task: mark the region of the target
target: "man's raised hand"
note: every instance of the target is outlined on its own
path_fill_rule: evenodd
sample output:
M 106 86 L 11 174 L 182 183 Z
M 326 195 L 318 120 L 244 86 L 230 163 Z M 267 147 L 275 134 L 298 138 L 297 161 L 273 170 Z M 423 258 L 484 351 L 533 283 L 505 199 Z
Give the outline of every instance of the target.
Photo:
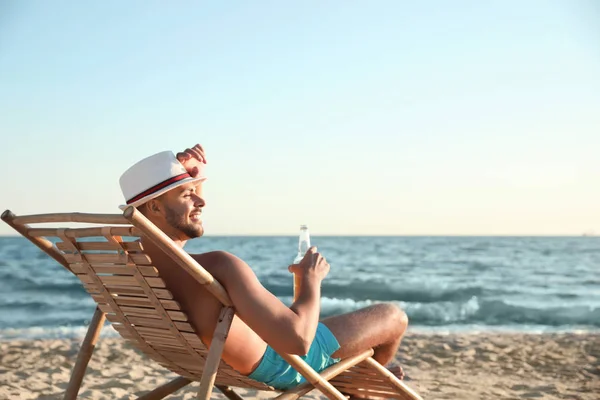
M 204 150 L 200 144 L 197 144 L 191 148 L 187 148 L 183 152 L 179 152 L 176 156 L 178 160 L 185 168 L 188 173 L 193 177 L 199 176 L 200 169 L 204 166 L 202 165 L 207 163 L 205 155 Z

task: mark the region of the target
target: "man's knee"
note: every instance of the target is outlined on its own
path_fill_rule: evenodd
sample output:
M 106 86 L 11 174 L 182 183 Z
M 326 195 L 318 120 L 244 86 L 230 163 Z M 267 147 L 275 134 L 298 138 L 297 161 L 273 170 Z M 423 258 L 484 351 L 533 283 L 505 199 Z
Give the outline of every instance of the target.
M 397 327 L 403 331 L 407 329 L 408 323 L 408 318 L 406 314 L 397 304 L 393 303 L 384 303 L 379 305 L 384 309 L 383 312 L 385 313 L 386 317 L 393 325 Z

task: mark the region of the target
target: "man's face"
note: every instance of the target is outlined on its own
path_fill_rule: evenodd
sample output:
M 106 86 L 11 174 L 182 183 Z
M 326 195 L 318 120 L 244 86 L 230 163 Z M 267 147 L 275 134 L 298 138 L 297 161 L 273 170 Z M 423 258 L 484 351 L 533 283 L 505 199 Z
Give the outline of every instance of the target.
M 205 202 L 202 196 L 202 184 L 196 182 L 186 184 L 178 187 L 170 191 L 159 197 L 159 200 L 162 205 L 162 216 L 167 227 L 163 227 L 165 233 L 176 236 L 180 241 L 202 236 L 204 232 L 201 216 Z

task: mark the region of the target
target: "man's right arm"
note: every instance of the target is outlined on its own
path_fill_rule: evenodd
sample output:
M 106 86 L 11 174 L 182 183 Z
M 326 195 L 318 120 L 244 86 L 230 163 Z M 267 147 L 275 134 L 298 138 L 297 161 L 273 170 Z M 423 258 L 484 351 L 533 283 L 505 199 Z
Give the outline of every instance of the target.
M 232 301 L 237 315 L 241 319 L 264 340 L 278 352 L 303 355 L 307 353 L 316 333 L 319 318 L 320 306 L 320 285 L 322 280 L 328 272 L 329 267 L 325 260 L 317 253 L 315 248 L 310 249 L 297 272 L 302 274 L 302 283 L 297 301 L 289 308 L 275 296 L 263 287 L 250 267 L 242 260 L 228 252 L 217 252 L 211 253 L 212 263 L 211 273 L 224 286 Z

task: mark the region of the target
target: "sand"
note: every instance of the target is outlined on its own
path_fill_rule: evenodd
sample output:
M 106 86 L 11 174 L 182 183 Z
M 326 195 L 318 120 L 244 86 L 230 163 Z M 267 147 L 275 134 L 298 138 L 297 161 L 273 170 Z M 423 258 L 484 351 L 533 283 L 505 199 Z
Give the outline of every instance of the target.
M 403 365 L 407 375 L 406 381 L 426 399 L 600 399 L 600 334 L 509 334 L 503 333 L 435 335 L 408 333 L 396 358 Z M 62 399 L 81 340 L 57 340 L 16 341 L 0 342 L 0 399 Z M 142 355 L 120 338 L 106 338 L 100 340 L 88 368 L 80 393 L 80 398 L 93 399 L 132 399 L 176 376 Z M 172 395 L 167 399 L 193 399 L 199 383 L 193 383 Z M 274 393 L 240 390 L 240 394 L 259 399 L 272 398 Z M 306 397 L 324 398 L 313 391 Z M 225 398 L 220 393 L 215 392 L 213 398 Z

